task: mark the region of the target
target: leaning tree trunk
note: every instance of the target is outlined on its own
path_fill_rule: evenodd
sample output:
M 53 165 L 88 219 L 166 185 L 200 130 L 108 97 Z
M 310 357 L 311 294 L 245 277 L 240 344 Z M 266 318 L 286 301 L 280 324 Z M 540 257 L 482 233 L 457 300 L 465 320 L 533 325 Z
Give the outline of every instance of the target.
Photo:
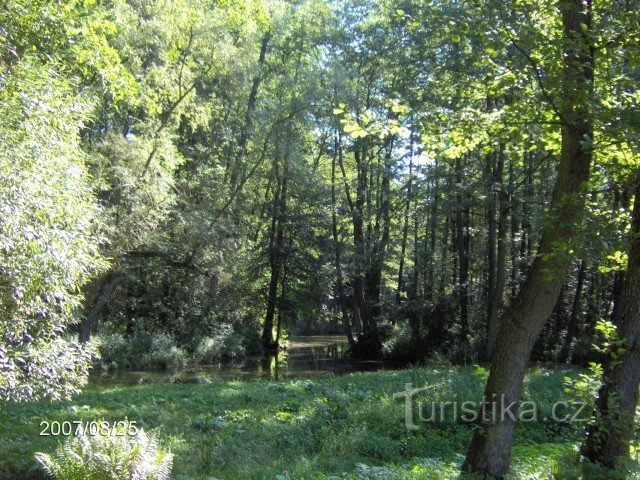
M 529 270 L 526 281 L 506 313 L 499 334 L 485 393 L 486 411 L 490 413 L 497 402 L 507 405 L 519 402 L 522 384 L 532 349 L 541 330 L 551 314 L 562 288 L 571 260 L 568 247 L 577 235 L 585 203 L 585 185 L 588 180 L 592 154 L 592 126 L 589 98 L 593 90 L 593 56 L 590 38 L 591 13 L 590 1 L 568 0 L 560 4 L 566 46 L 563 59 L 562 148 L 555 187 L 551 201 L 550 217 L 543 231 L 537 256 Z M 463 470 L 490 477 L 502 477 L 508 472 L 515 422 L 515 418 L 505 414 L 504 418 L 483 418 L 474 435 L 463 466 Z
M 92 331 L 100 314 L 107 305 L 112 294 L 123 279 L 121 275 L 109 272 L 103 278 L 97 293 L 91 303 L 91 306 L 86 308 L 84 315 L 79 327 L 79 341 L 83 344 L 87 343 L 90 339 Z
M 265 63 L 267 51 L 271 36 L 271 31 L 266 31 L 262 38 L 258 62 L 258 69 L 256 74 L 253 79 L 250 93 L 247 104 L 244 121 L 237 144 L 233 165 L 231 167 L 231 179 L 230 177 L 231 192 L 235 189 L 244 168 L 244 161 L 247 154 L 249 140 L 251 129 L 253 125 L 253 117 L 256 109 L 257 99 L 262 79 L 262 69 Z
M 640 209 L 640 177 L 638 177 L 633 208 L 627 271 L 625 275 L 614 320 L 619 338 L 625 342 L 623 354 L 617 357 L 615 362 L 609 362 L 605 367 L 604 382 L 599 392 L 596 406 L 598 414 L 596 423 L 589 427 L 582 453 L 590 460 L 603 465 L 608 468 L 614 468 L 629 455 L 629 445 L 634 433 L 634 416 L 638 401 L 638 390 L 640 382 Z

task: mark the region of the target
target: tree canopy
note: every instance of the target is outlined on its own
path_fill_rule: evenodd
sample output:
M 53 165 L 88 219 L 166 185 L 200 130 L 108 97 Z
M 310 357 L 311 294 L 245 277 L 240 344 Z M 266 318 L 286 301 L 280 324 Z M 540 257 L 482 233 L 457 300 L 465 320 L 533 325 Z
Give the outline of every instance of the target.
M 0 13 L 0 398 L 8 402 L 67 397 L 81 388 L 97 348 L 91 337 L 112 334 L 128 338 L 160 331 L 185 352 L 201 351 L 219 337 L 247 352 L 276 351 L 288 333 L 344 333 L 354 357 L 418 362 L 438 352 L 459 363 L 493 362 L 486 394 L 504 394 L 517 402 L 528 360 L 582 363 L 607 360 L 590 346 L 599 342 L 599 320 L 615 319 L 635 350 L 639 307 L 627 293 L 635 288 L 636 241 L 629 234 L 640 169 L 639 10 L 633 0 L 499 1 L 491 0 L 109 0 L 8 0 Z M 506 473 L 514 425 L 503 424 L 476 433 L 464 469 L 496 476 Z M 603 395 L 626 391 L 615 363 L 605 371 Z M 629 388 L 637 393 L 637 371 Z

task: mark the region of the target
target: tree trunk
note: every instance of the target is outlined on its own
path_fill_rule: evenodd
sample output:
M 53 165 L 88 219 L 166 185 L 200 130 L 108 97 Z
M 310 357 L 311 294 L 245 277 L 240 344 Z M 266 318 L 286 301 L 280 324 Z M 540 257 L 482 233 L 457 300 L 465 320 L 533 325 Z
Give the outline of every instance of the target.
M 246 155 L 249 138 L 253 121 L 253 117 L 256 107 L 257 98 L 262 78 L 262 68 L 265 62 L 268 45 L 272 34 L 267 30 L 262 38 L 258 62 L 257 72 L 253 79 L 244 120 L 238 141 L 234 163 L 232 167 L 230 182 L 231 186 L 231 191 L 235 190 L 237 184 L 244 168 L 244 159 Z
M 365 268 L 366 263 L 367 251 L 364 233 L 364 209 L 367 192 L 367 174 L 364 162 L 363 154 L 357 146 L 354 152 L 357 170 L 357 183 L 355 209 L 353 217 L 353 227 L 354 245 L 356 257 L 356 272 L 353 281 L 353 293 L 356 304 L 363 326 L 363 332 L 366 337 L 370 337 L 373 335 L 372 328 L 372 316 L 370 306 L 366 298 L 366 289 L 364 276 L 367 269 Z M 345 179 L 347 178 L 343 169 L 343 175 Z M 343 164 L 341 160 L 341 168 L 343 168 Z
M 500 330 L 484 397 L 487 412 L 492 412 L 497 402 L 504 405 L 517 404 L 531 351 L 540 332 L 552 311 L 562 288 L 571 260 L 567 246 L 573 242 L 578 232 L 585 202 L 585 185 L 588 180 L 592 154 L 592 124 L 589 99 L 593 89 L 593 54 L 590 40 L 591 12 L 590 3 L 579 0 L 568 0 L 560 4 L 566 48 L 563 59 L 563 84 L 562 147 L 555 188 L 551 201 L 550 216 L 544 227 L 537 256 L 529 270 L 527 279 L 506 314 Z M 475 432 L 462 470 L 491 477 L 501 477 L 507 474 L 515 424 L 515 419 L 506 414 L 505 418 L 481 419 L 479 429 Z
M 278 303 L 278 310 L 276 326 L 276 334 L 275 343 L 276 349 L 279 345 L 281 333 L 283 314 L 283 308 L 282 299 L 286 299 L 287 271 L 286 265 L 283 265 L 283 269 L 280 290 L 280 300 Z M 289 244 L 289 250 L 293 242 L 293 238 L 291 238 Z
M 344 330 L 350 346 L 353 346 L 355 342 L 352 332 L 348 312 L 348 308 L 344 288 L 342 276 L 342 267 L 337 222 L 337 204 L 335 182 L 336 159 L 338 157 L 341 146 L 340 136 L 336 133 L 334 154 L 332 159 L 331 176 L 332 219 L 332 231 L 334 243 L 335 266 L 336 272 L 336 285 L 338 293 L 340 309 L 342 314 Z
M 490 300 L 490 305 L 488 314 L 487 331 L 486 359 L 491 360 L 494 352 L 498 335 L 500 315 L 503 304 L 504 293 L 506 282 L 506 255 L 507 247 L 506 243 L 508 203 L 508 196 L 503 184 L 504 162 L 504 152 L 502 146 L 498 158 L 495 174 L 495 185 L 499 185 L 500 189 L 498 193 L 498 222 L 497 245 L 496 271 L 495 284 Z
M 404 266 L 409 226 L 409 216 L 411 204 L 412 194 L 413 170 L 413 140 L 410 147 L 409 178 L 407 185 L 407 195 L 405 205 L 402 236 L 398 278 L 396 293 L 396 301 L 397 305 L 400 305 L 402 297 Z
M 122 276 L 111 273 L 107 273 L 97 296 L 89 309 L 85 313 L 84 317 L 80 325 L 79 334 L 79 339 L 80 343 L 85 344 L 90 340 L 91 332 L 94 327 L 99 315 L 107 305 L 111 296 L 122 280 Z
M 272 226 L 269 258 L 270 270 L 270 278 L 267 302 L 267 308 L 265 318 L 263 325 L 262 342 L 263 347 L 267 350 L 272 350 L 277 348 L 273 336 L 274 319 L 277 303 L 277 292 L 281 266 L 279 256 L 276 238 L 282 229 L 278 227 L 278 221 L 276 216 L 278 213 L 274 211 L 274 217 L 272 220 Z M 279 210 L 279 201 L 274 206 L 274 210 Z
M 413 227 L 413 259 L 414 263 L 412 285 L 409 296 L 410 301 L 418 297 L 419 287 L 420 260 L 419 241 L 419 229 L 418 206 L 418 199 L 415 197 L 414 204 L 413 219 L 414 223 Z M 426 279 L 423 283 L 423 291 L 426 290 Z M 425 244 L 426 242 L 426 235 L 425 237 Z
M 284 154 L 284 168 L 281 176 L 278 171 L 278 160 L 276 154 L 274 158 L 274 170 L 278 183 L 271 226 L 269 260 L 271 270 L 268 295 L 267 309 L 263 326 L 262 341 L 263 347 L 268 350 L 275 350 L 278 346 L 273 336 L 274 319 L 278 298 L 277 294 L 278 290 L 278 285 L 284 262 L 284 226 L 286 213 L 287 203 L 288 165 L 288 149 Z
M 470 246 L 469 227 L 470 220 L 468 187 L 462 185 L 463 164 L 461 159 L 457 159 L 456 164 L 456 168 L 458 188 L 465 191 L 459 191 L 457 196 L 458 202 L 458 209 L 456 213 L 456 227 L 455 232 L 459 271 L 458 282 L 458 299 L 460 311 L 460 333 L 459 338 L 463 345 L 468 344 L 469 308 L 469 250 Z
M 576 288 L 569 321 L 566 338 L 565 337 L 560 357 L 560 362 L 567 362 L 570 356 L 572 344 L 577 332 L 579 315 L 586 268 L 586 262 L 581 259 L 576 282 Z
M 435 261 L 436 239 L 436 232 L 438 224 L 437 217 L 438 213 L 439 193 L 438 160 L 436 159 L 434 167 L 434 185 L 433 200 L 430 223 L 430 227 L 429 264 L 428 262 L 429 274 L 428 291 L 427 298 L 432 301 L 435 288 Z
M 510 270 L 511 296 L 511 301 L 515 298 L 517 294 L 519 286 L 518 277 L 517 246 L 516 241 L 518 226 L 518 217 L 517 200 L 515 192 L 515 184 L 513 166 L 510 162 L 508 170 L 508 177 L 510 196 L 510 262 L 511 266 Z
M 638 390 L 640 382 L 640 178 L 638 176 L 631 225 L 628 265 L 623 284 L 614 322 L 617 328 L 618 337 L 625 342 L 624 352 L 615 359 L 610 358 L 605 367 L 603 385 L 599 391 L 596 406 L 598 413 L 596 423 L 589 427 L 582 453 L 590 460 L 609 468 L 616 468 L 629 454 L 629 446 L 634 434 L 634 417 L 638 401 Z
M 497 168 L 495 164 L 495 153 L 489 153 L 486 157 L 485 161 L 486 195 L 487 235 L 486 291 L 487 311 L 487 354 L 489 350 L 489 333 L 491 329 L 491 324 L 494 294 L 496 283 L 496 213 L 497 206 L 496 195 L 495 172 Z
M 391 209 L 390 201 L 391 161 L 393 146 L 393 142 L 390 142 L 385 155 L 380 161 L 382 165 L 382 176 L 379 189 L 379 203 L 373 227 L 374 237 L 370 239 L 371 244 L 370 265 L 365 277 L 366 283 L 365 293 L 369 312 L 370 330 L 370 343 L 373 350 L 371 354 L 376 355 L 382 346 L 378 334 L 378 321 L 383 312 L 381 295 L 382 287 L 382 273 L 387 245 L 390 237 Z
M 438 298 L 445 298 L 446 266 L 447 254 L 449 247 L 448 243 L 449 239 L 449 234 L 448 236 L 449 229 L 450 217 L 448 214 L 445 218 L 445 221 L 443 231 L 443 239 L 442 252 L 440 260 L 440 279 L 438 287 Z

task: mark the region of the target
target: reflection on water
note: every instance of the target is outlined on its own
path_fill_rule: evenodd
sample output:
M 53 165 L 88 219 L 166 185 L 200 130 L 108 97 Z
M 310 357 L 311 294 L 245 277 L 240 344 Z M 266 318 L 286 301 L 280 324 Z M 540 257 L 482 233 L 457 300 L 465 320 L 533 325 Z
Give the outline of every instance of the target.
M 384 364 L 379 361 L 354 361 L 347 357 L 347 343 L 342 336 L 321 336 L 305 337 L 290 337 L 287 349 L 273 355 L 248 357 L 238 362 L 190 367 L 177 371 L 139 372 L 135 371 L 110 373 L 97 372 L 90 377 L 91 384 L 108 384 L 129 385 L 152 382 L 204 382 L 218 380 L 243 380 L 258 379 L 281 380 L 287 378 L 306 378 L 331 373 L 338 374 L 355 371 L 368 371 L 383 368 Z

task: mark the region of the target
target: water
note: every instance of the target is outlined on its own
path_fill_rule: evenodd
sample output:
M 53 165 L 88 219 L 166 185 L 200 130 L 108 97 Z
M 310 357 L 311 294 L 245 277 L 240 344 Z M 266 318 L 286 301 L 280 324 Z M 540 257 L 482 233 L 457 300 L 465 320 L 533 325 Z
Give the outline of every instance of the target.
M 385 368 L 382 361 L 354 361 L 347 356 L 347 343 L 343 336 L 299 336 L 289 338 L 288 348 L 275 355 L 256 356 L 248 357 L 236 362 L 188 367 L 177 371 L 152 371 L 98 372 L 90 376 L 90 384 L 101 384 L 133 385 L 143 383 L 170 382 L 203 382 L 219 380 L 248 380 L 257 379 L 280 380 L 288 378 L 308 378 L 329 374 L 339 374 L 356 371 L 369 371 Z

